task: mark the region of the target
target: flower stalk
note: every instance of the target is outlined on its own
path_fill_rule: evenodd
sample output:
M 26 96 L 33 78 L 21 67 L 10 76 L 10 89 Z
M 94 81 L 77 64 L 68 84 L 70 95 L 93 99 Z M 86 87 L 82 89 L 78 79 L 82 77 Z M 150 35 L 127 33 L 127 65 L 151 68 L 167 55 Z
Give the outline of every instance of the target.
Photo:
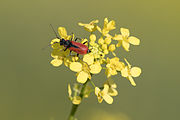
M 68 120 L 75 120 L 75 114 L 77 110 L 77 109 L 80 104 L 73 104 L 72 102 L 72 106 L 70 114 L 68 118 Z M 89 80 L 89 78 L 83 85 L 79 96 L 80 96 L 82 101 L 83 97 L 84 91 Z

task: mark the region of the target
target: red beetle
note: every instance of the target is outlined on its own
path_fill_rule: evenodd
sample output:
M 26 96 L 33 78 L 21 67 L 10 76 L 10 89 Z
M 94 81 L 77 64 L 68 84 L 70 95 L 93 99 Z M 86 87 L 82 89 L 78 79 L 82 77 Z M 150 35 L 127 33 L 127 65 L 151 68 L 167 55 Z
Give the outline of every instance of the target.
M 64 45 L 65 49 L 64 51 L 66 51 L 68 49 L 71 51 L 69 52 L 73 51 L 77 53 L 78 54 L 79 54 L 83 55 L 88 53 L 91 52 L 86 45 L 84 45 L 87 41 L 82 44 L 83 43 L 76 42 L 77 38 L 76 37 L 75 41 L 70 40 L 66 40 L 62 38 L 61 40 L 60 38 L 60 45 Z
M 91 52 L 86 45 L 84 45 L 87 41 L 82 44 L 83 43 L 76 42 L 77 39 L 81 39 L 80 38 L 76 38 L 75 41 L 72 41 L 72 37 L 71 40 L 66 40 L 63 38 L 59 38 L 57 35 L 57 34 L 54 29 L 52 25 L 50 24 L 51 27 L 55 34 L 58 39 L 60 39 L 60 43 L 59 41 L 60 45 L 64 45 L 65 49 L 64 50 L 65 52 L 68 48 L 70 50 L 70 54 L 72 50 L 73 51 L 77 53 L 77 57 L 79 54 L 83 55 L 88 53 Z

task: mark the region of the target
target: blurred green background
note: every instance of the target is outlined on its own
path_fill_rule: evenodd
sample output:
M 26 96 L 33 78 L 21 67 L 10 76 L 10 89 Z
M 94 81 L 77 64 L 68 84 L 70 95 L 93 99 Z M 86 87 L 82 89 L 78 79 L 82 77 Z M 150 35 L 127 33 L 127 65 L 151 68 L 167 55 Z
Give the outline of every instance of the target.
M 149 1 L 141 0 L 112 0 L 108 1 L 102 0 L 90 0 L 92 1 L 80 0 L 73 1 L 67 0 L 54 0 L 50 1 L 36 0 L 27 1 L 23 0 L 7 1 L 1 1 L 0 6 L 0 50 L 1 55 L 0 70 L 0 120 L 62 120 L 66 119 L 71 109 L 71 105 L 67 95 L 67 84 L 75 82 L 75 73 L 71 72 L 63 66 L 56 68 L 49 63 L 51 59 L 50 54 L 51 49 L 42 50 L 43 47 L 48 45 L 51 39 L 55 37 L 49 25 L 53 24 L 55 28 L 62 26 L 66 27 L 69 33 L 74 33 L 79 37 L 85 37 L 89 34 L 76 24 L 79 22 L 87 23 L 92 20 L 99 19 L 102 25 L 104 17 L 115 20 L 117 29 L 114 31 L 119 32 L 119 27 L 124 27 L 130 29 L 131 34 L 141 39 L 141 46 L 131 46 L 129 54 L 122 49 L 119 49 L 122 56 L 127 58 L 132 65 L 140 66 L 143 71 L 140 77 L 135 79 L 138 87 L 132 87 L 127 79 L 117 76 L 113 78 L 118 85 L 119 95 L 114 98 L 114 102 L 111 106 L 105 103 L 99 104 L 95 96 L 91 95 L 90 99 L 85 99 L 79 108 L 76 115 L 81 120 L 86 120 L 87 118 L 91 120 L 96 119 L 95 116 L 120 115 L 119 120 L 125 120 L 129 119 L 134 120 L 176 120 L 180 119 L 180 93 L 179 64 L 180 58 L 179 54 L 180 50 L 179 43 L 180 45 L 180 15 L 179 17 L 180 10 L 179 6 L 180 2 L 177 0 L 153 0 Z M 95 81 L 106 79 L 105 76 L 97 76 Z

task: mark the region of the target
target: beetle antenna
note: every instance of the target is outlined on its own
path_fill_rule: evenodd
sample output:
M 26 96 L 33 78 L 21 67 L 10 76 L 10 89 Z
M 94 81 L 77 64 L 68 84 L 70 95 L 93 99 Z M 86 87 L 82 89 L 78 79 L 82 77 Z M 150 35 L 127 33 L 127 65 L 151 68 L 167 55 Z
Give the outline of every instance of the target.
M 50 25 L 51 27 L 56 36 L 56 38 L 60 39 L 57 34 L 52 25 L 51 23 Z

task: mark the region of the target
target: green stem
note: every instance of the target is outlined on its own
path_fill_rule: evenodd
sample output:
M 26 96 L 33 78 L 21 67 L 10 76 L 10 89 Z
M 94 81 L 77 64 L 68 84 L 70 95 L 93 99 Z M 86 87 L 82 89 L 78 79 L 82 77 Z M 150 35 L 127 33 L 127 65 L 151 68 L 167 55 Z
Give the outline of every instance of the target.
M 74 116 L 76 112 L 79 105 L 72 104 L 72 108 L 70 114 L 68 118 L 68 120 L 74 120 L 76 118 Z M 80 93 L 81 101 L 83 98 L 83 94 L 86 86 L 89 80 L 89 78 L 83 85 Z

